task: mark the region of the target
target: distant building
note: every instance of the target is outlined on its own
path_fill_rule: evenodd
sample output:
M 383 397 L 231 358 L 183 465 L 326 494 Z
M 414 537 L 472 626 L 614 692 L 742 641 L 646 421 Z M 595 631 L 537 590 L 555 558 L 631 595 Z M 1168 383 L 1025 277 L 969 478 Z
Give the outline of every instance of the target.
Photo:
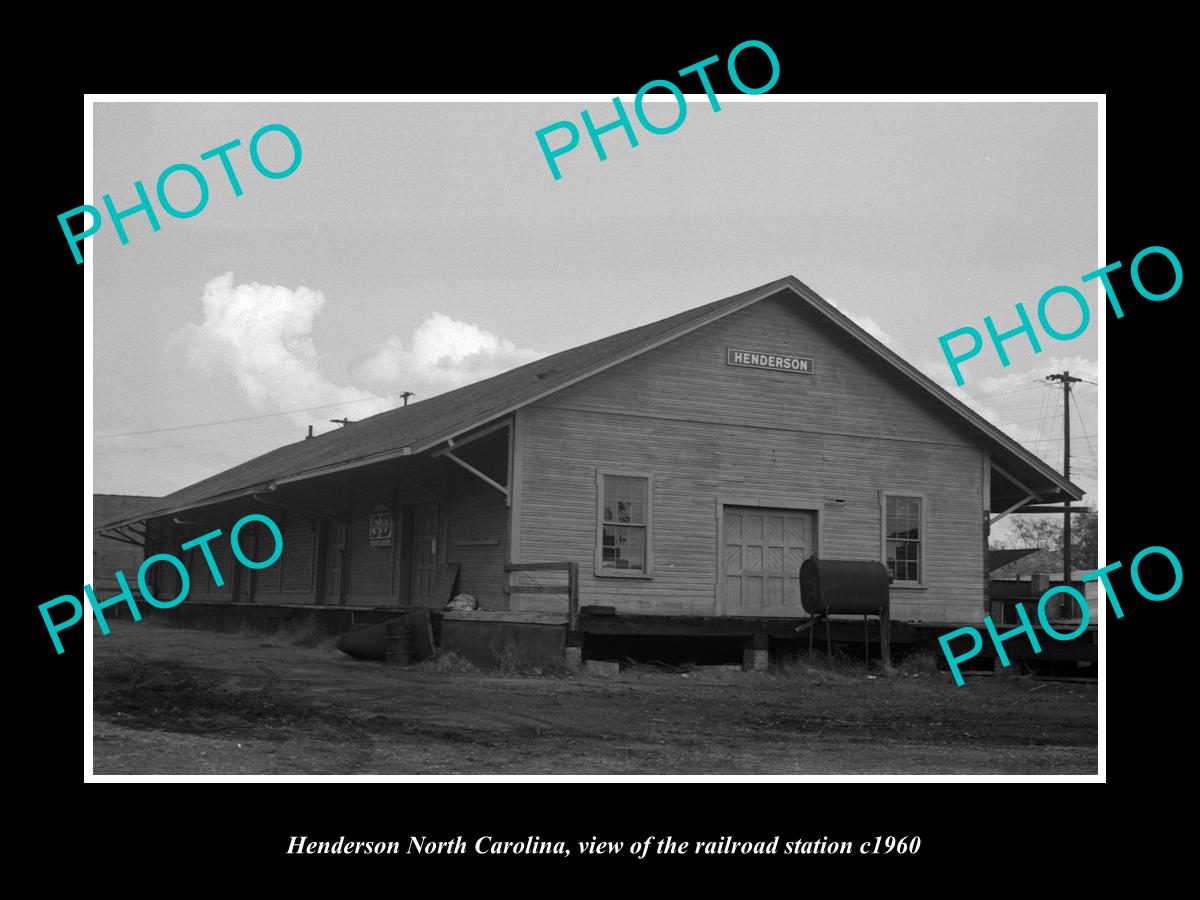
M 993 621 L 1016 625 L 1019 621 L 1013 607 L 1018 602 L 1023 602 L 1031 618 L 1044 590 L 1063 584 L 1061 551 L 1036 548 L 990 551 L 990 575 L 989 598 L 991 602 Z M 1087 598 L 1095 622 L 1095 599 L 1097 595 L 1097 583 L 1082 581 L 1087 570 L 1072 570 L 1070 584 Z M 1073 605 L 1068 605 L 1066 617 L 1057 614 L 1062 605 L 1061 600 L 1051 607 L 1051 618 L 1072 618 L 1079 614 Z M 1041 588 L 1034 576 L 1044 576 L 1045 586 Z
M 990 552 L 990 576 L 993 580 L 1004 581 L 1028 580 L 1033 573 L 1062 572 L 1062 551 L 1037 548 L 1015 550 L 994 550 Z
M 1007 549 L 990 549 L 988 558 L 989 572 L 994 576 L 996 572 L 1027 556 L 1040 552 L 1040 548 Z

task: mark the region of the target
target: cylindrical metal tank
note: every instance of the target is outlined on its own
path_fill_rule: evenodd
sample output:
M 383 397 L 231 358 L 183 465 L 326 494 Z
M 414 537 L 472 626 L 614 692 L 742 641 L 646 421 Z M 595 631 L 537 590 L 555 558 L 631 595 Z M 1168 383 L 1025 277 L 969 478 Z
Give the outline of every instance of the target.
M 412 626 L 405 622 L 386 623 L 385 630 L 386 637 L 385 650 L 385 662 L 390 665 L 409 665 L 411 661 L 411 650 Z
M 810 615 L 833 614 L 877 615 L 888 609 L 890 576 L 886 567 L 878 561 L 836 560 L 809 558 L 803 562 L 799 574 L 802 605 Z

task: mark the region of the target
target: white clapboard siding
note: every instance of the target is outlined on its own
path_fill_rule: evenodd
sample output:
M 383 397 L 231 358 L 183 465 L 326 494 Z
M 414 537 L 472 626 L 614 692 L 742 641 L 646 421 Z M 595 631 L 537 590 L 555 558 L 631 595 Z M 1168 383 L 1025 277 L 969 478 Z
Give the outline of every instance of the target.
M 968 431 L 857 344 L 793 302 L 770 299 L 544 399 L 522 415 L 520 562 L 575 561 L 581 566 L 580 603 L 612 605 L 629 613 L 714 615 L 718 609 L 718 498 L 752 499 L 763 506 L 803 499 L 824 502 L 818 513 L 819 555 L 828 558 L 881 559 L 880 490 L 925 494 L 925 589 L 892 588 L 893 616 L 901 620 L 945 622 L 977 620 L 983 601 L 983 449 Z M 653 577 L 647 580 L 596 577 L 596 468 L 653 473 Z M 804 356 L 814 360 L 814 375 L 727 366 L 729 348 Z M 534 597 L 520 602 L 532 609 Z

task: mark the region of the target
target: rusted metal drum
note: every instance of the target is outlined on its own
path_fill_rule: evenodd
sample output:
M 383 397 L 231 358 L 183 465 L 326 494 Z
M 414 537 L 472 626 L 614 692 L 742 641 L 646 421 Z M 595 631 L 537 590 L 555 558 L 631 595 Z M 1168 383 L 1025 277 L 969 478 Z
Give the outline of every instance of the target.
M 835 614 L 879 615 L 888 608 L 890 575 L 886 567 L 878 561 L 836 560 L 809 558 L 803 562 L 799 574 L 802 606 L 809 615 Z
M 385 660 L 388 665 L 409 665 L 412 660 L 412 626 L 406 622 L 395 622 L 386 624 L 385 655 Z

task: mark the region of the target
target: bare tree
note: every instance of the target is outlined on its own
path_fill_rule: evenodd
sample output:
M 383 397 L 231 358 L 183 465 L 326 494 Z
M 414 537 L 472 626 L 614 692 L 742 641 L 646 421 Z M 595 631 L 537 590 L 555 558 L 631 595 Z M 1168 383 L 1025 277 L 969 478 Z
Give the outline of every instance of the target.
M 1010 530 L 1010 536 L 996 543 L 994 549 L 1038 547 L 1061 553 L 1063 533 L 1061 517 L 1048 515 L 1016 517 Z M 1072 567 L 1082 569 L 1095 569 L 1098 564 L 1098 514 L 1096 508 L 1090 508 L 1086 513 L 1075 516 L 1072 521 Z

